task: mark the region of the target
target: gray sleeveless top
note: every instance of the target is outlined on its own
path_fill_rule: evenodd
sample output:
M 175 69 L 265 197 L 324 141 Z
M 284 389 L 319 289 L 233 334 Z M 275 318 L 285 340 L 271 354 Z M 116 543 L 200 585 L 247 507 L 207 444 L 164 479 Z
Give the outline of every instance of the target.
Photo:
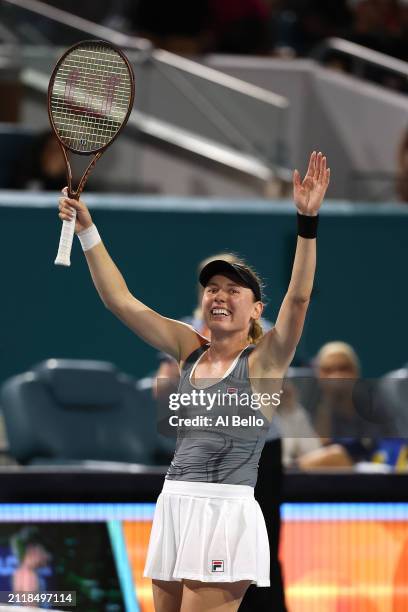
M 214 384 L 208 379 L 206 389 L 199 389 L 192 384 L 191 376 L 197 361 L 210 346 L 206 345 L 193 352 L 186 361 L 182 369 L 178 393 L 191 398 L 190 405 L 181 405 L 176 413 L 177 423 L 186 418 L 195 419 L 195 425 L 178 424 L 176 450 L 172 461 L 166 475 L 166 479 L 176 480 L 256 486 L 259 459 L 271 424 L 259 409 L 255 410 L 251 407 L 251 400 L 255 395 L 252 391 L 249 379 L 248 356 L 255 346 L 251 345 L 243 350 L 222 380 Z

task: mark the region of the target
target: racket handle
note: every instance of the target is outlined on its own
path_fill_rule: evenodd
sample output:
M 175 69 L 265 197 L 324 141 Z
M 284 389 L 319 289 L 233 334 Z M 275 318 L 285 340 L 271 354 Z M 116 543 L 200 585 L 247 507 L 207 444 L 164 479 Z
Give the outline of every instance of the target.
M 61 232 L 57 256 L 54 263 L 56 265 L 70 266 L 70 256 L 72 248 L 73 239 L 75 231 L 76 211 L 75 209 L 72 209 L 73 213 L 73 218 L 69 221 L 63 221 Z

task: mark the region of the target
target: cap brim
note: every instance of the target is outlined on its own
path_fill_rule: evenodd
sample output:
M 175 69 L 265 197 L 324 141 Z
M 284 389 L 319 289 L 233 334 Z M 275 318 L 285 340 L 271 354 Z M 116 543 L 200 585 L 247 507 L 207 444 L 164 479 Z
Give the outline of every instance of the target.
M 261 300 L 261 289 L 255 285 L 254 281 L 246 276 L 245 273 L 236 266 L 224 260 L 215 260 L 212 261 L 204 267 L 199 276 L 199 281 L 202 286 L 206 287 L 211 279 L 215 275 L 220 274 L 232 279 L 245 287 L 250 288 L 253 292 L 257 300 Z
M 209 282 L 212 277 L 218 274 L 229 276 L 233 276 L 241 280 L 246 287 L 247 283 L 245 280 L 233 266 L 233 265 L 228 262 L 224 260 L 214 260 L 205 266 L 201 272 L 199 278 L 199 282 L 203 287 L 207 286 Z

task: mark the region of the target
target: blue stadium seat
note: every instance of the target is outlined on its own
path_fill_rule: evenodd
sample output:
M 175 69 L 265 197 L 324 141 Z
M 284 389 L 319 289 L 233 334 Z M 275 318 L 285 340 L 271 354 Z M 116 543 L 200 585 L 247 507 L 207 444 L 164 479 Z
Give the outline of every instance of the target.
M 143 401 L 143 397 L 137 389 L 133 379 L 119 372 L 113 364 L 100 361 L 57 359 L 50 359 L 35 366 L 32 370 L 11 378 L 3 384 L 0 395 L 11 454 L 20 464 L 39 463 L 76 463 L 87 460 L 127 462 L 153 464 L 157 441 L 154 411 Z
M 408 438 L 408 367 L 406 366 L 397 370 L 388 373 L 381 378 L 379 382 L 379 390 L 381 401 L 385 404 L 393 419 L 394 425 L 394 430 L 396 435 L 401 438 Z
M 11 124 L 0 123 L 0 188 L 5 189 L 9 188 L 13 170 L 15 165 L 22 157 L 26 152 L 33 141 L 35 134 L 31 129 L 18 126 Z
M 156 463 L 160 465 L 166 465 L 170 463 L 174 455 L 176 444 L 176 430 L 170 438 L 168 428 L 161 423 L 161 419 L 167 415 L 168 417 L 168 404 L 160 407 L 156 400 L 153 399 L 153 387 L 156 383 L 156 379 L 155 374 L 152 375 L 138 380 L 136 384 L 138 390 L 143 400 L 144 405 L 151 406 L 150 410 L 156 415 L 157 428 L 157 434 Z M 167 433 L 167 435 L 163 435 L 163 428 Z

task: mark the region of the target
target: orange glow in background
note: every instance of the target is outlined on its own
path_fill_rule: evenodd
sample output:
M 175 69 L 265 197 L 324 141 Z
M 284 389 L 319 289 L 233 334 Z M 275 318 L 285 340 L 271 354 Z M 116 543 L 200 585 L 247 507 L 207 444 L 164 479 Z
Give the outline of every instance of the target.
M 285 588 L 289 612 L 408 612 L 408 504 L 284 504 L 282 514 L 281 557 L 285 581 Z M 141 612 L 154 612 L 150 580 L 142 577 L 152 521 L 125 521 L 123 525 L 127 550 L 132 570 Z M 293 511 L 297 507 L 303 509 L 299 517 Z

